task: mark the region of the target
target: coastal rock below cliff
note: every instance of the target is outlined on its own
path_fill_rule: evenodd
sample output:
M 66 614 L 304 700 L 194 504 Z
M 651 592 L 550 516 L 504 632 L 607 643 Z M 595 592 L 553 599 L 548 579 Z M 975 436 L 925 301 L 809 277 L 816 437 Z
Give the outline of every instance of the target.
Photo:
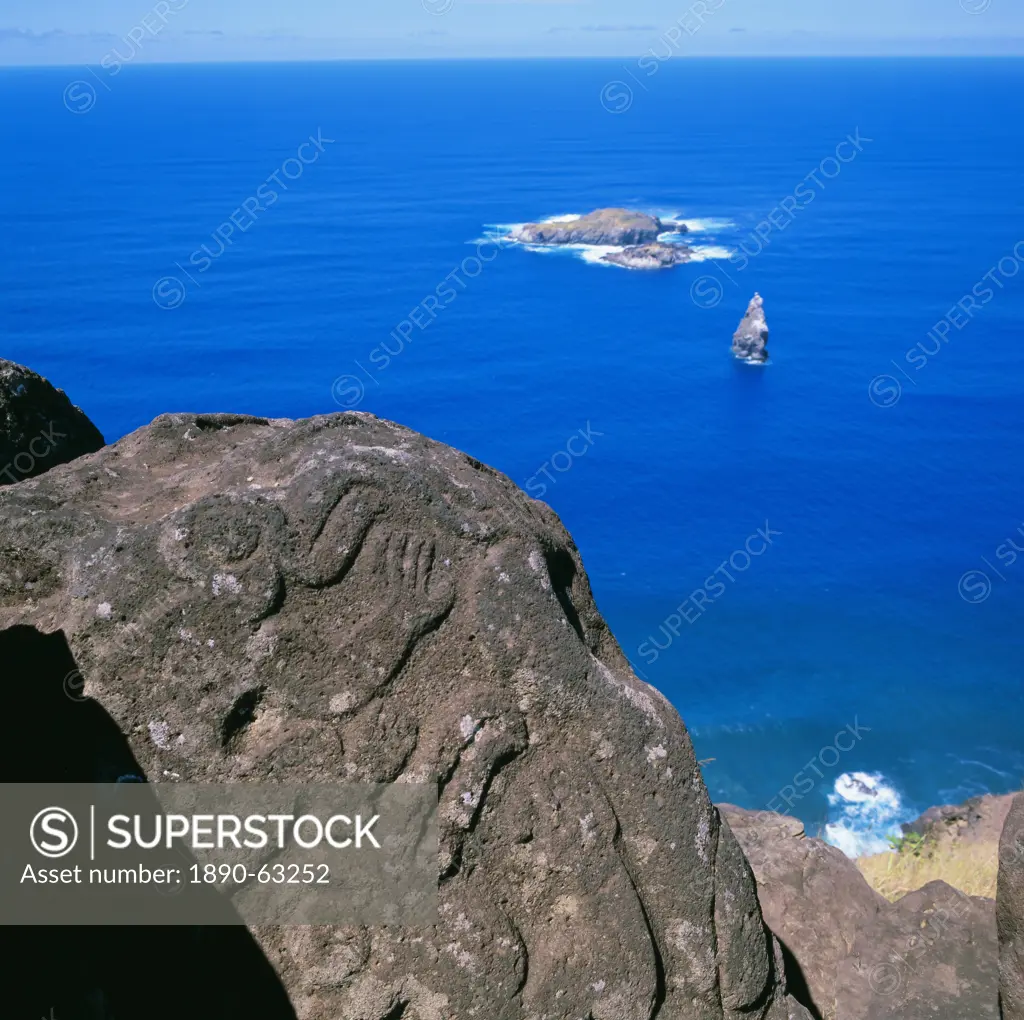
M 999 1020 L 998 987 L 998 951 L 993 901 L 965 895 L 944 882 L 934 881 L 891 904 L 868 925 L 859 930 L 848 957 L 840 964 L 836 991 L 837 1017 L 844 1020 L 931 1020 L 948 1017 L 969 1017 L 973 1020 Z
M 811 999 L 826 1020 L 835 1020 L 837 974 L 860 930 L 870 925 L 889 904 L 869 886 L 852 861 L 835 847 L 806 836 L 801 821 L 767 811 L 753 812 L 723 803 L 717 807 L 743 848 L 757 879 L 758 894 L 765 920 L 792 958 Z
M 997 921 L 999 945 L 1000 992 L 1003 1020 L 1024 1020 L 1024 794 L 1018 794 L 1014 799 L 1006 820 L 1000 843 L 999 869 L 997 892 Z
M 29 369 L 10 361 L 0 359 L 0 487 L 39 475 L 55 466 L 100 449 L 104 444 L 103 436 L 83 412 L 72 404 L 64 392 L 51 385 L 46 379 Z
M 167 415 L 91 457 L 0 490 L 0 634 L 10 655 L 28 662 L 41 635 L 66 636 L 66 653 L 9 678 L 7 711 L 19 729 L 6 740 L 8 759 L 29 770 L 43 733 L 64 747 L 28 699 L 51 685 L 71 721 L 101 708 L 141 771 L 153 781 L 387 782 L 440 776 L 440 916 L 434 928 L 259 928 L 254 933 L 303 1020 L 581 1019 L 808 1020 L 809 1014 L 786 994 L 780 948 L 763 923 L 749 866 L 709 800 L 685 726 L 665 697 L 636 678 L 597 610 L 577 549 L 553 511 L 469 456 L 367 414 L 352 412 L 303 421 L 271 421 L 239 415 Z M 70 676 L 86 706 L 63 697 Z M 209 1004 L 198 1003 L 189 1016 L 210 1016 Z
M 690 261 L 691 253 L 689 249 L 681 245 L 673 245 L 661 243 L 652 243 L 638 246 L 628 246 L 621 251 L 609 253 L 603 257 L 603 261 L 627 268 L 645 270 L 670 268 Z
M 998 844 L 1014 799 L 1014 795 L 993 795 L 987 794 L 970 799 L 962 804 L 937 806 L 929 809 L 913 822 L 904 824 L 901 828 L 905 834 L 918 834 L 937 844 L 958 846 L 969 843 Z
M 768 361 L 767 347 L 769 332 L 763 306 L 763 299 L 759 294 L 755 293 L 740 324 L 733 337 L 732 352 L 736 358 L 751 363 L 763 363 Z
M 546 245 L 560 245 L 577 244 L 622 246 L 641 245 L 655 242 L 660 234 L 670 230 L 678 232 L 686 229 L 684 225 L 665 224 L 657 217 L 641 212 L 618 208 L 609 208 L 597 210 L 574 219 L 562 219 L 521 225 L 510 235 L 513 239 L 524 243 Z
M 854 862 L 833 847 L 805 835 L 800 821 L 766 812 L 752 812 L 720 804 L 720 812 L 744 849 L 755 875 L 764 917 L 787 953 L 787 977 L 794 994 L 801 995 L 801 986 L 824 1020 L 929 1020 L 949 1016 L 968 1016 L 975 1020 L 998 1020 L 997 951 L 993 902 L 965 895 L 941 882 L 934 882 L 890 904 L 869 886 Z

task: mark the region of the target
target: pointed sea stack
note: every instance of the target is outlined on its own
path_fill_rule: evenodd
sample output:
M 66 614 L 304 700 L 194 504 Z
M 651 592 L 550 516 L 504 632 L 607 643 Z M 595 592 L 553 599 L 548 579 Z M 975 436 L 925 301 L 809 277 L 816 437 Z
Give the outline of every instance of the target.
M 733 338 L 732 352 L 735 357 L 746 362 L 760 364 L 768 361 L 767 345 L 769 332 L 763 308 L 763 298 L 756 292 Z

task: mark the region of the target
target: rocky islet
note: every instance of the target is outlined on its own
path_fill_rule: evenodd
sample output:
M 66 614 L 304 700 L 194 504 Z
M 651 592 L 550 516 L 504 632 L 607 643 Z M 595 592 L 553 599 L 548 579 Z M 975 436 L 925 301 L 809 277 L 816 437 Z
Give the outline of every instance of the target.
M 691 261 L 691 250 L 682 243 L 674 243 L 664 240 L 665 235 L 687 233 L 686 225 L 677 221 L 665 221 L 648 213 L 619 208 L 605 208 L 577 217 L 559 217 L 552 220 L 524 224 L 514 227 L 506 239 L 524 244 L 554 247 L 579 246 L 609 247 L 615 249 L 600 255 L 600 261 L 630 269 L 648 270 L 669 268 Z

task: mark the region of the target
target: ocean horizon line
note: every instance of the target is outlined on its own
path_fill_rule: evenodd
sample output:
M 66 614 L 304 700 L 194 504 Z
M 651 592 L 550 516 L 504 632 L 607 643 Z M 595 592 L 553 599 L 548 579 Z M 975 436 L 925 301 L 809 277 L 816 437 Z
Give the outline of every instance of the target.
M 337 64 L 354 65 L 399 64 L 469 64 L 538 63 L 610 64 L 637 58 L 636 51 L 617 55 L 512 55 L 490 56 L 442 55 L 433 56 L 313 57 L 194 59 L 139 59 L 126 62 L 121 69 L 135 68 L 226 67 L 297 66 Z M 775 53 L 676 55 L 671 60 L 693 63 L 752 62 L 799 62 L 858 63 L 870 61 L 887 62 L 933 62 L 937 60 L 1018 62 L 1024 60 L 1024 38 L 1019 52 L 858 53 L 848 54 L 816 53 Z M 95 67 L 102 68 L 100 63 L 87 61 L 51 63 L 4 63 L 0 60 L 0 71 L 35 70 L 63 70 Z

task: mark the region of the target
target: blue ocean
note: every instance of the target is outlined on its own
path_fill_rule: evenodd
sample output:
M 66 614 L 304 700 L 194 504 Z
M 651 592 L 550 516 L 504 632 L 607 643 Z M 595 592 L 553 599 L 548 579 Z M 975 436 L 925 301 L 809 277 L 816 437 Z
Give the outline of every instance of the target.
M 886 835 L 930 805 L 1019 789 L 1024 781 L 1024 177 L 1024 60 L 693 60 L 394 62 L 2 70 L 0 355 L 30 365 L 67 390 L 112 441 L 168 410 L 227 410 L 297 418 L 355 407 L 408 425 L 496 467 L 557 510 L 579 546 L 601 609 L 639 674 L 667 694 L 687 722 L 714 799 L 795 814 L 851 854 L 884 848 Z M 639 209 L 684 222 L 695 261 L 661 273 L 604 265 L 595 250 L 535 251 L 498 241 L 512 224 L 581 214 L 606 205 Z M 730 357 L 731 336 L 755 291 L 762 295 L 771 332 L 769 365 L 744 365 Z

